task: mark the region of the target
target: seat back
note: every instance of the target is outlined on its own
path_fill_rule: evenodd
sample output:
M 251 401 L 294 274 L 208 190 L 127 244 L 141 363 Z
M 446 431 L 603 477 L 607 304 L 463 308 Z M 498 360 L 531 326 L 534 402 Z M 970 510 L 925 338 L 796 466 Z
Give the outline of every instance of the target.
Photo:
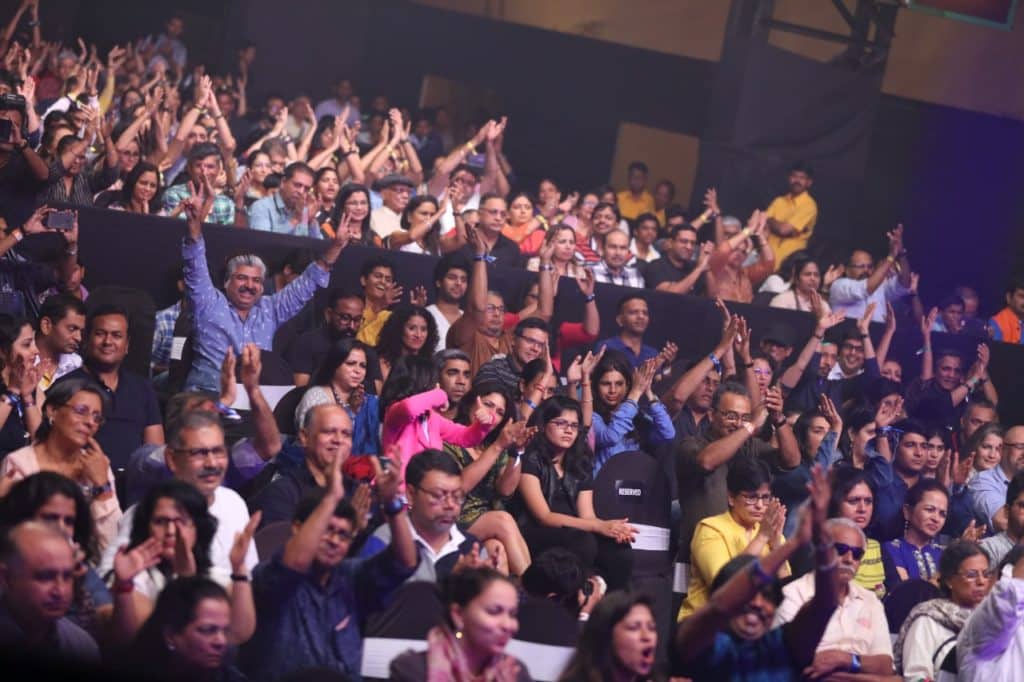
M 258 556 L 265 559 L 274 555 L 278 550 L 284 546 L 291 534 L 292 523 L 289 521 L 277 521 L 268 524 L 256 531 L 253 537 L 256 547 Z
M 143 377 L 150 377 L 150 363 L 155 324 L 156 307 L 151 296 L 143 290 L 128 287 L 105 285 L 91 291 L 86 302 L 87 311 L 91 312 L 101 305 L 116 305 L 124 309 L 128 314 L 131 339 L 123 367 Z
M 899 583 L 888 591 L 883 603 L 889 627 L 890 633 L 898 633 L 911 610 L 918 604 L 941 596 L 939 588 L 927 581 L 920 579 L 913 579 Z
M 669 483 L 662 467 L 653 457 L 642 451 L 631 451 L 615 455 L 604 464 L 594 482 L 594 505 L 597 516 L 605 519 L 628 518 L 630 523 L 638 528 L 639 532 L 633 544 L 634 554 L 634 576 L 667 575 L 671 572 L 671 558 L 669 550 L 671 521 L 671 495 Z
M 389 665 L 394 658 L 408 650 L 422 651 L 426 649 L 426 638 L 430 629 L 442 622 L 444 609 L 437 586 L 434 582 L 414 581 L 402 585 L 392 596 L 387 607 L 370 615 L 364 628 L 361 674 L 364 680 L 387 680 L 389 676 Z

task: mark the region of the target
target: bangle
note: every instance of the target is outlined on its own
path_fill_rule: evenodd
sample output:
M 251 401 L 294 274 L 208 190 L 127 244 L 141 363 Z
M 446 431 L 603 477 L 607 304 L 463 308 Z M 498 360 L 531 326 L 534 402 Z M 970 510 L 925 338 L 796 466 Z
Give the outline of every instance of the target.
M 554 271 L 554 265 L 550 264 L 540 264 L 537 269 L 542 272 L 547 272 Z
M 585 302 L 588 303 L 593 302 L 596 298 L 596 294 L 593 293 L 586 296 L 585 297 Z
M 24 238 L 24 233 L 21 228 L 17 228 L 12 230 L 10 234 L 13 235 L 17 242 L 21 242 Z
M 752 368 L 754 365 L 753 361 L 749 363 L 746 363 L 742 364 L 742 367 L 746 369 Z
M 722 364 L 718 357 L 713 353 L 708 354 L 708 358 L 711 362 L 717 372 L 721 375 L 723 372 Z
M 476 149 L 474 144 L 471 141 L 464 144 L 463 146 L 467 153 L 476 154 Z
M 741 234 L 745 237 L 749 237 L 751 235 L 752 231 L 749 227 L 745 227 L 741 230 Z
M 250 576 L 246 574 L 240 574 L 232 573 L 230 576 L 230 580 L 233 582 L 250 582 Z
M 783 416 L 782 418 L 777 421 L 773 421 L 773 426 L 778 429 L 788 424 L 788 419 Z
M 357 149 L 352 149 L 344 153 L 344 156 L 348 156 L 353 154 L 357 154 L 359 153 Z
M 92 497 L 95 498 L 107 493 L 113 492 L 113 487 L 112 482 L 108 481 L 100 486 L 95 486 L 91 487 L 90 492 Z
M 127 594 L 133 592 L 135 588 L 134 581 L 129 579 L 130 580 L 115 580 L 113 587 L 114 592 L 118 594 Z
M 536 410 L 538 407 L 538 405 L 528 398 L 524 397 L 524 403 L 533 410 Z

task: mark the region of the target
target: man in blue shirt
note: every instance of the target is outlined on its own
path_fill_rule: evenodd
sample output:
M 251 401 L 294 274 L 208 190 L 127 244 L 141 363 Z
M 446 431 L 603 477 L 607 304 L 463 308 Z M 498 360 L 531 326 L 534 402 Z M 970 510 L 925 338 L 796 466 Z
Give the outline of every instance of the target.
M 266 266 L 258 256 L 251 254 L 237 255 L 228 262 L 223 293 L 214 286 L 208 270 L 200 216 L 205 215 L 214 200 L 208 189 L 194 188 L 186 206 L 189 233 L 183 241 L 182 250 L 187 299 L 193 311 L 193 338 L 194 360 L 185 384 L 189 388 L 218 391 L 220 367 L 229 346 L 240 356 L 244 344 L 255 343 L 260 349 L 271 350 L 274 333 L 282 324 L 297 314 L 312 297 L 318 287 L 327 287 L 330 272 L 349 240 L 349 231 L 340 227 L 326 251 L 298 277 L 274 295 L 262 296 Z
M 620 329 L 620 335 L 596 342 L 593 352 L 598 353 L 602 347 L 624 353 L 630 360 L 634 368 L 638 367 L 649 359 L 656 357 L 659 353 L 656 349 L 643 343 L 643 337 L 650 323 L 650 316 L 649 309 L 646 299 L 638 293 L 630 293 L 622 297 L 618 304 L 618 313 L 615 319 Z
M 309 193 L 314 181 L 314 171 L 305 163 L 298 161 L 286 167 L 279 191 L 254 202 L 248 212 L 250 229 L 322 239 L 322 235 L 315 217 L 317 207 L 315 201 L 311 203 Z
M 335 457 L 325 490 L 302 500 L 296 510 L 291 536 L 281 551 L 257 566 L 253 573 L 253 597 L 259 617 L 255 633 L 242 650 L 241 665 L 252 680 L 277 680 L 292 671 L 309 667 L 324 667 L 347 676 L 351 680 L 360 680 L 362 648 L 360 625 L 371 611 L 381 608 L 387 598 L 416 570 L 419 560 L 403 498 L 398 495 L 399 473 L 396 465 L 383 469 L 374 457 L 376 493 L 391 532 L 391 541 L 386 550 L 369 559 L 346 559 L 357 529 L 356 511 L 346 500 L 342 479 L 342 457 Z

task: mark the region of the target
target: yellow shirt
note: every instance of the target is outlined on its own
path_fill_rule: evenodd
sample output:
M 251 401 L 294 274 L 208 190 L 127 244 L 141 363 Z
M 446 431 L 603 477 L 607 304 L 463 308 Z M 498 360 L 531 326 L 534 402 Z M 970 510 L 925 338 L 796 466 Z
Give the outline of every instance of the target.
M 857 584 L 872 592 L 880 599 L 884 598 L 886 593 L 885 584 L 885 573 L 883 565 L 880 543 L 873 539 L 868 539 L 865 549 L 865 553 L 860 564 L 858 571 L 854 579 Z
M 634 199 L 632 194 L 628 189 L 622 191 L 617 194 L 617 199 L 618 207 L 621 217 L 631 221 L 640 215 L 647 212 L 654 212 L 655 206 L 653 196 L 646 190 L 643 191 L 639 199 Z
M 768 230 L 767 235 L 768 244 L 773 251 L 776 272 L 785 258 L 790 254 L 806 247 L 815 225 L 817 216 L 817 204 L 808 192 L 804 192 L 794 198 L 787 194 L 775 198 L 767 209 L 767 216 L 781 222 L 787 222 L 799 231 L 791 237 L 780 237 Z
M 680 621 L 691 615 L 706 603 L 710 595 L 709 588 L 719 570 L 733 558 L 742 554 L 758 532 L 759 524 L 749 531 L 736 522 L 729 511 L 701 520 L 696 529 L 691 544 L 691 576 L 688 588 L 688 593 L 680 608 L 677 619 Z M 779 572 L 779 576 L 789 576 L 789 567 L 786 563 Z M 772 549 L 767 543 L 759 556 L 766 556 Z M 776 541 L 775 546 L 780 546 L 785 540 L 781 535 Z
M 390 310 L 385 309 L 375 313 L 368 304 L 364 309 L 362 323 L 356 336 L 356 339 L 371 346 L 376 346 L 378 342 L 380 333 L 384 324 L 392 314 Z

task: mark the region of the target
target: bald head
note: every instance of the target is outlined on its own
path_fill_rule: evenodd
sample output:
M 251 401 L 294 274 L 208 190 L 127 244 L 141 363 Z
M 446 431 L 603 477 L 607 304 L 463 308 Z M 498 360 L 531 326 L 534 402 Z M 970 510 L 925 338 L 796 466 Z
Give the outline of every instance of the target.
M 1001 466 L 1008 477 L 1012 479 L 1014 475 L 1024 470 L 1024 426 L 1018 425 L 1010 428 L 1006 431 L 1003 440 L 1001 459 Z
M 304 417 L 300 441 L 305 451 L 307 463 L 314 469 L 326 475 L 339 455 L 343 461 L 349 456 L 352 447 L 353 429 L 352 421 L 345 409 L 335 404 L 325 404 L 313 407 Z
M 38 630 L 63 617 L 71 607 L 75 564 L 74 552 L 66 537 L 50 525 L 27 520 L 5 533 L 0 548 L 0 586 L 4 594 L 4 601 L 16 621 L 26 631 Z

